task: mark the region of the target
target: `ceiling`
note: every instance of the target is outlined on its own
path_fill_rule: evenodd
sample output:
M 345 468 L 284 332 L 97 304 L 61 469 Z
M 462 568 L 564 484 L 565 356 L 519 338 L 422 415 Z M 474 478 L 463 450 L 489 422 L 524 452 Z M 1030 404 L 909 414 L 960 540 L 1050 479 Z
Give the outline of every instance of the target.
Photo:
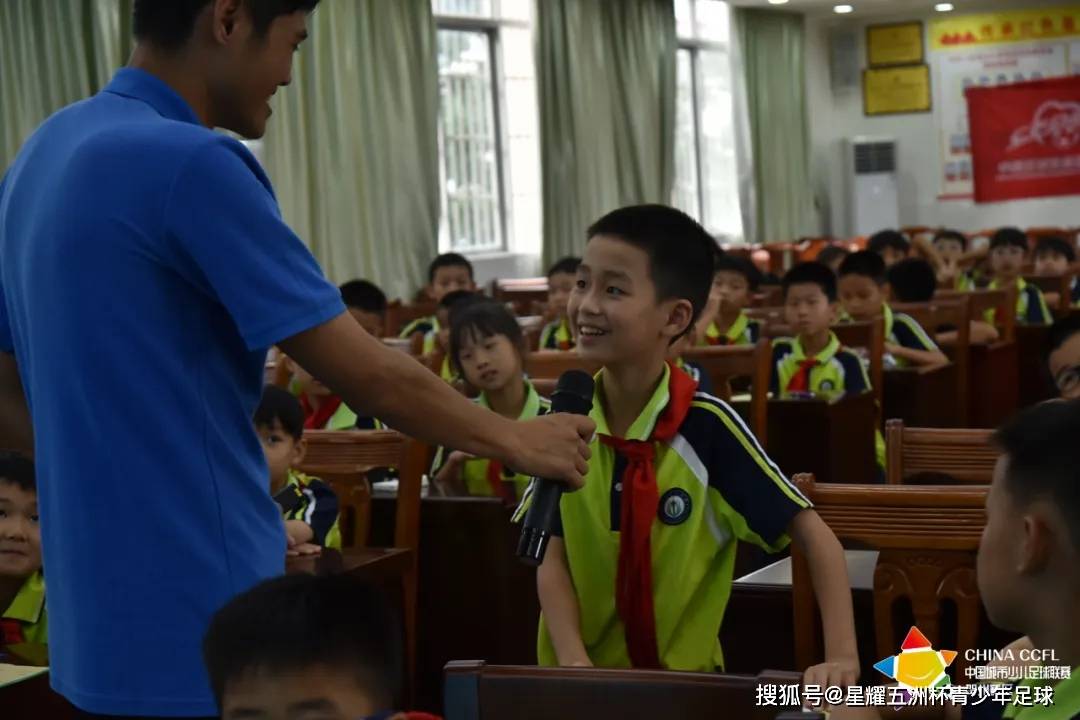
M 853 18 L 884 15 L 922 15 L 933 14 L 934 5 L 941 0 L 791 0 L 783 5 L 770 5 L 767 0 L 728 0 L 729 4 L 741 7 L 758 7 L 801 12 L 812 15 L 831 14 L 834 5 L 842 3 L 854 5 L 855 13 L 839 17 Z M 1028 4 L 1022 0 L 949 0 L 955 7 L 954 13 L 975 12 L 1006 7 L 1021 8 Z M 1047 5 L 1057 5 L 1058 3 L 1047 0 Z

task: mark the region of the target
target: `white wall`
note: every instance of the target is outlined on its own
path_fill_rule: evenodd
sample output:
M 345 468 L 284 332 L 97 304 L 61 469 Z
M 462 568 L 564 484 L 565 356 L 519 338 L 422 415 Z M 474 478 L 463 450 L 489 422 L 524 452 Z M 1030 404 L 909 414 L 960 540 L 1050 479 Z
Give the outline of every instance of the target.
M 977 205 L 971 200 L 937 200 L 940 190 L 940 164 L 937 129 L 933 113 L 887 116 L 870 118 L 863 115 L 861 89 L 834 95 L 830 84 L 828 37 L 833 28 L 856 28 L 858 37 L 860 70 L 866 66 L 865 29 L 868 24 L 922 20 L 926 29 L 938 13 L 931 12 L 866 18 L 843 18 L 833 15 L 808 16 L 806 28 L 806 83 L 812 153 L 811 169 L 822 234 L 846 234 L 847 220 L 842 139 L 857 135 L 892 136 L 898 140 L 898 164 L 901 225 L 951 226 L 967 232 L 1006 225 L 1031 226 L 1080 226 L 1080 196 Z M 1035 0 L 992 3 L 992 7 L 1031 8 Z M 989 8 L 967 3 L 963 11 L 972 13 Z M 1059 3 L 1047 0 L 1038 5 L 1050 7 Z

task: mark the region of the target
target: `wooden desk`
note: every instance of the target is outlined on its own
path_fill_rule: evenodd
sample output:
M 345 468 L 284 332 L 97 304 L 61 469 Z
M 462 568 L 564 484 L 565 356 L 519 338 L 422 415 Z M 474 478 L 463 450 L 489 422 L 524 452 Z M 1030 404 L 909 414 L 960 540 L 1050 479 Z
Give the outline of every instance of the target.
M 1045 360 L 1050 326 L 1030 325 L 1018 325 L 1016 329 L 1018 357 L 1019 407 L 1023 408 L 1057 396 L 1056 389 L 1051 381 Z
M 924 366 L 888 369 L 884 373 L 884 416 L 886 420 L 896 418 L 904 420 L 905 424 L 921 427 L 959 427 L 954 388 L 957 378 L 956 366 L 952 363 L 942 366 Z
M 18 720 L 44 718 L 51 720 L 65 720 L 83 717 L 76 708 L 50 687 L 49 673 L 45 672 L 0 689 L 0 716 L 7 720 Z M 47 659 L 47 646 L 35 644 L 25 644 L 16 646 L 0 646 L 0 663 L 19 665 L 41 666 Z
M 397 548 L 365 547 L 342 550 L 324 549 L 320 555 L 312 556 L 291 557 L 286 559 L 286 574 L 308 573 L 319 576 L 342 574 L 354 575 L 377 584 L 384 580 L 397 578 L 410 565 L 412 554 L 411 550 Z
M 996 428 L 1019 408 L 1019 391 L 1017 381 L 1019 375 L 1017 342 L 1013 341 L 999 341 L 989 344 L 971 345 L 971 354 L 969 423 L 972 428 Z M 951 352 L 949 348 L 943 348 L 947 355 Z

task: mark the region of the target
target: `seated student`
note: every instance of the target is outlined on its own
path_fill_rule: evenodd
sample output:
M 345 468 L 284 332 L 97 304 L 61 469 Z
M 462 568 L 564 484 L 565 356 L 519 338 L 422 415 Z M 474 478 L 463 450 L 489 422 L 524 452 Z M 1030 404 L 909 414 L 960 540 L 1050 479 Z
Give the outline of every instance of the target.
M 775 552 L 794 540 L 810 557 L 829 650 L 828 663 L 807 670 L 808 681 L 850 685 L 859 671 L 844 553 L 834 535 L 766 455 L 730 406 L 701 392 L 685 374 L 673 371 L 666 359 L 672 342 L 690 331 L 708 296 L 712 277 L 712 237 L 687 215 L 666 206 L 648 205 L 618 209 L 592 225 L 568 311 L 582 357 L 600 362 L 591 414 L 598 426 L 584 489 L 561 495 L 556 531 L 537 576 L 542 613 L 537 653 L 541 665 L 655 668 L 708 672 L 724 667 L 717 636 L 731 589 L 736 544 L 741 539 Z M 518 516 L 529 506 L 527 495 Z
M 449 293 L 457 291 L 475 292 L 476 289 L 472 264 L 463 256 L 457 253 L 446 253 L 438 256 L 430 263 L 428 272 L 429 280 L 424 292 L 431 301 L 438 303 Z M 437 316 L 431 316 L 416 319 L 400 331 L 400 337 L 407 338 L 417 334 L 426 334 L 432 331 L 438 332 L 439 326 Z
M 899 367 L 915 365 L 943 365 L 949 360 L 915 319 L 903 313 L 894 313 L 885 299 L 886 270 L 884 262 L 879 254 L 868 251 L 861 251 L 848 256 L 840 266 L 838 289 L 841 302 L 847 316 L 856 321 L 868 321 L 881 314 L 884 318 L 885 350 L 889 357 L 889 363 Z
M 344 720 L 437 720 L 432 716 L 419 713 L 395 713 L 391 710 L 402 689 L 402 652 L 400 624 L 378 590 L 349 575 L 314 576 L 300 573 L 268 580 L 230 600 L 212 619 L 203 642 L 203 657 L 222 720 L 249 720 L 253 718 L 332 718 Z
M 907 258 L 913 254 L 923 258 L 934 267 L 937 273 L 943 265 L 943 261 L 934 245 L 924 237 L 920 236 L 910 240 L 903 234 L 895 230 L 883 230 L 871 236 L 868 240 L 866 249 L 881 255 L 887 267 Z
M 340 286 L 343 301 L 348 311 L 369 334 L 377 338 L 382 338 L 384 333 L 387 309 L 387 298 L 383 291 L 376 285 L 366 280 L 352 280 Z
M 41 544 L 35 474 L 32 462 L 20 454 L 8 451 L 0 451 L 0 608 L 6 608 L 0 618 L 0 645 L 27 643 L 47 644 L 48 626 L 45 602 L 45 585 L 42 569 Z
M 439 374 L 442 379 L 451 383 L 456 382 L 459 378 L 454 366 L 451 361 L 451 354 L 449 344 L 453 313 L 457 308 L 475 302 L 480 301 L 484 298 L 473 291 L 457 290 L 447 294 L 440 300 L 436 310 L 436 326 L 425 334 L 422 349 L 422 355 L 429 358 L 440 352 L 443 356 L 439 370 Z
M 894 265 L 888 269 L 887 278 L 892 300 L 901 303 L 928 303 L 934 298 L 937 288 L 937 280 L 933 268 L 925 260 L 910 258 Z M 972 320 L 970 324 L 970 343 L 988 343 L 996 341 L 999 337 L 997 329 L 991 324 L 978 320 Z M 951 344 L 957 342 L 957 333 L 955 328 L 934 328 L 936 341 L 940 344 Z
M 266 386 L 254 416 L 254 422 L 266 456 L 270 478 L 270 493 L 282 510 L 288 541 L 289 555 L 316 553 L 322 547 L 341 549 L 338 498 L 327 485 L 294 469 L 302 462 L 306 452 L 306 443 L 303 437 L 304 428 L 303 411 L 297 399 L 287 391 L 274 386 Z
M 1053 321 L 1042 293 L 1035 285 L 1028 284 L 1022 277 L 1022 268 L 1028 248 L 1027 234 L 1015 228 L 1002 228 L 995 233 L 990 242 L 989 262 L 993 277 L 988 289 L 1001 289 L 1013 287 L 1017 288 L 1016 317 L 1018 323 L 1033 325 L 1041 324 L 1048 325 Z M 986 321 L 996 325 L 996 310 L 987 310 Z
M 452 319 L 449 345 L 453 366 L 459 369 L 467 383 L 480 392 L 476 402 L 508 418 L 527 421 L 550 411 L 550 402 L 540 396 L 524 374 L 524 364 L 527 353 L 526 342 L 517 320 L 505 306 L 492 300 L 481 300 L 456 309 Z M 518 474 L 494 460 L 479 458 L 440 447 L 436 454 L 431 474 L 437 484 L 450 494 L 501 497 L 510 505 L 519 499 L 530 480 L 529 476 Z
M 1080 399 L 1080 316 L 1072 315 L 1059 320 L 1051 327 L 1048 340 L 1048 349 L 1047 366 L 1061 397 L 1067 399 Z
M 345 404 L 340 397 L 313 376 L 290 357 L 280 354 L 278 360 L 286 365 L 291 379 L 289 388 L 299 401 L 303 415 L 303 427 L 308 429 L 325 430 L 349 430 L 354 429 L 367 430 L 384 429 L 383 423 L 377 419 L 360 415 Z
M 712 289 L 717 299 L 715 312 L 712 316 L 698 345 L 752 345 L 761 337 L 760 323 L 747 317 L 744 310 L 750 305 L 752 292 L 757 291 L 760 274 L 750 261 L 733 255 L 720 253 L 716 256 Z
M 840 265 L 847 256 L 851 254 L 850 250 L 840 245 L 827 245 L 818 254 L 815 260 L 829 267 L 834 273 L 838 273 Z
M 544 327 L 541 333 L 539 344 L 539 350 L 571 350 L 575 345 L 566 314 L 566 307 L 570 292 L 573 288 L 580 259 L 576 257 L 565 257 L 554 264 L 547 273 L 548 287 L 548 314 L 554 319 Z
M 1059 237 L 1042 237 L 1037 241 L 1034 253 L 1035 263 L 1035 275 L 1042 276 L 1060 276 L 1069 273 L 1071 267 L 1076 261 L 1076 252 L 1074 246 L 1064 239 Z M 1080 308 L 1080 282 L 1074 275 L 1071 287 L 1070 305 Z M 1051 299 L 1050 293 L 1045 296 L 1048 303 L 1057 304 L 1060 300 L 1056 292 Z
M 965 291 L 971 291 L 977 288 L 976 278 L 973 270 L 964 270 L 961 264 L 964 260 L 967 249 L 967 239 L 965 235 L 955 230 L 942 229 L 934 237 L 932 243 L 942 260 L 942 264 L 939 268 L 937 274 L 938 281 L 951 284 L 956 290 Z
M 797 334 L 792 338 L 774 339 L 770 390 L 775 398 L 830 397 L 858 394 L 871 391 L 871 384 L 862 360 L 855 352 L 842 346 L 831 328 L 837 318 L 837 277 L 825 266 L 816 262 L 804 262 L 795 266 L 785 274 L 782 283 L 786 321 Z M 879 469 L 885 468 L 885 444 L 880 430 L 875 430 L 875 452 Z

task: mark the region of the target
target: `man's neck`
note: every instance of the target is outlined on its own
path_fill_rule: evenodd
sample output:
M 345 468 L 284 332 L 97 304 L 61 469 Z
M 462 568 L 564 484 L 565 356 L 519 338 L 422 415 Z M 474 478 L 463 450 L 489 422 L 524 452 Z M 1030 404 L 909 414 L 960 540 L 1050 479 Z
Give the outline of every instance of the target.
M 831 339 L 831 330 L 827 328 L 810 335 L 801 335 L 799 339 L 805 356 L 811 358 L 816 356 L 826 349 Z
M 614 437 L 624 438 L 626 434 L 654 393 L 663 375 L 664 359 L 662 357 L 647 364 L 637 364 L 618 366 L 606 365 L 603 372 L 601 401 L 609 429 Z
M 0 612 L 6 611 L 13 601 L 27 578 L 12 576 L 0 576 Z
M 189 56 L 189 51 L 185 50 L 170 54 L 141 43 L 135 47 L 128 66 L 151 74 L 166 84 L 185 100 L 203 125 L 211 128 L 216 126 L 211 117 L 209 92 L 206 83 L 202 81 L 199 73 L 192 70 L 200 67 Z
M 502 416 L 511 419 L 517 419 L 521 415 L 527 398 L 525 384 L 519 376 L 501 388 L 484 392 L 489 406 L 493 411 Z

